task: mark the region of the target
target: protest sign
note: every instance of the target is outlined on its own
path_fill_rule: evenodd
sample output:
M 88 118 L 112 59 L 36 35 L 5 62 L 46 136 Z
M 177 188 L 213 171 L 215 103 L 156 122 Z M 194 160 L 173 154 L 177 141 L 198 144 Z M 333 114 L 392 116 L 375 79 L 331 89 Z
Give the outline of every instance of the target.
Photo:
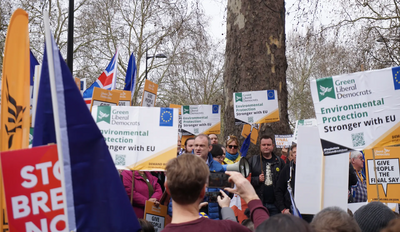
M 291 146 L 292 145 L 292 141 L 293 135 L 289 134 L 291 135 L 275 135 L 275 138 L 276 148 L 287 148 Z
M 92 115 L 105 139 L 114 162 L 118 169 L 128 168 L 132 170 L 163 171 L 168 161 L 177 156 L 178 110 L 169 108 L 147 107 L 98 106 L 93 106 Z
M 220 105 L 182 105 L 182 135 L 188 135 L 209 134 L 220 134 Z
M 235 121 L 241 123 L 246 123 L 250 124 L 255 123 L 268 123 L 275 122 L 279 121 L 279 113 L 277 91 L 275 90 L 265 90 L 261 91 L 241 92 L 233 93 L 234 105 L 234 109 Z
M 301 119 L 303 120 L 298 120 L 296 121 L 295 130 L 293 135 L 292 142 L 298 143 L 297 142 L 297 138 L 298 130 L 299 126 L 308 126 L 308 127 L 310 126 L 317 125 L 317 120 L 315 119 Z
M 164 229 L 166 220 L 165 219 L 165 218 L 167 214 L 167 206 L 162 205 L 160 204 L 157 208 L 154 204 L 154 202 L 148 201 L 146 201 L 145 206 L 144 219 L 149 222 L 153 225 L 156 232 L 158 232 Z
M 117 106 L 119 102 L 119 93 L 114 92 L 110 90 L 103 89 L 95 87 L 94 86 L 92 101 L 90 110 L 91 109 L 92 111 L 93 106 Z
M 146 79 L 143 93 L 142 97 L 141 106 L 150 107 L 154 107 L 155 105 L 158 87 L 158 85 L 157 84 Z
M 111 91 L 118 93 L 119 94 L 120 94 L 119 100 L 119 104 L 117 105 L 122 106 L 130 106 L 131 98 L 131 91 L 121 90 L 117 90 L 115 89 Z
M 259 133 L 258 128 L 258 123 L 256 127 L 253 127 L 253 129 L 251 129 L 252 126 L 248 124 L 244 124 L 243 127 L 241 135 L 245 138 L 250 134 L 250 130 L 251 132 L 250 141 L 255 145 L 256 145 Z
M 395 145 L 400 143 L 400 127 L 399 118 L 400 106 L 398 103 L 400 100 L 400 67 L 383 69 L 323 78 L 311 81 L 311 91 L 318 123 L 322 146 L 325 155 L 332 155 L 349 151 L 351 150 Z
M 377 189 L 379 192 L 379 201 L 389 203 L 389 202 L 396 203 L 400 203 L 400 171 L 399 167 L 400 151 L 400 147 L 384 147 L 374 149 L 375 157 L 376 177 L 375 175 L 373 157 L 373 153 L 372 149 L 365 150 L 365 157 L 367 185 L 367 189 L 368 201 L 378 201 Z M 378 183 L 378 189 L 375 184 Z
M 178 120 L 179 122 L 178 127 L 178 131 L 181 135 L 182 131 L 182 120 L 181 107 L 182 107 L 181 105 L 171 104 L 170 103 L 169 108 L 177 108 L 179 111 L 179 115 Z M 183 142 L 182 140 L 182 144 L 183 146 Z
M 348 154 L 343 154 L 332 156 L 323 156 L 317 124 L 311 126 L 300 126 L 298 132 L 298 140 L 295 171 L 295 182 L 294 195 L 296 204 L 299 210 L 303 214 L 316 214 L 324 208 L 332 206 L 336 206 L 346 210 L 347 204 L 349 161 Z
M 51 145 L 49 146 L 44 146 L 1 153 L 1 162 L 3 173 L 5 192 L 10 231 L 64 231 L 66 227 L 66 217 L 64 214 L 64 209 L 63 192 L 61 186 L 60 162 L 58 162 L 57 145 Z

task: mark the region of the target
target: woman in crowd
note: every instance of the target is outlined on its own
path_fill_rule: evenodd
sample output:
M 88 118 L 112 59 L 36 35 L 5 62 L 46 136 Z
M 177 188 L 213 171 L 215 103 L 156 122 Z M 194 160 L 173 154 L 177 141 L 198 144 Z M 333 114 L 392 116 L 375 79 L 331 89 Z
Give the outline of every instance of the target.
M 161 187 L 157 181 L 157 177 L 153 176 L 150 172 L 134 171 L 134 179 L 133 176 L 133 172 L 129 170 L 124 170 L 121 174 L 123 178 L 123 182 L 125 189 L 133 207 L 137 217 L 142 219 L 144 216 L 144 212 L 145 202 L 148 201 L 154 202 L 157 206 L 159 203 L 159 201 L 162 195 L 162 191 Z
M 224 162 L 227 164 L 233 164 L 239 161 L 241 157 L 241 156 L 239 152 L 239 144 L 238 140 L 236 136 L 231 135 L 229 136 L 228 137 L 226 143 L 226 152 Z

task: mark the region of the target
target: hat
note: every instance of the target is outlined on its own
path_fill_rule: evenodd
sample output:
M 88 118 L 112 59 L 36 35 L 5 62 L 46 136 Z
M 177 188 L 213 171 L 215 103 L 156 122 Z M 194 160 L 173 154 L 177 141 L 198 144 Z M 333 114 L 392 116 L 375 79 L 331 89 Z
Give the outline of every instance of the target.
M 213 157 L 222 156 L 224 152 L 223 151 L 221 147 L 221 145 L 217 144 L 212 144 L 212 150 L 209 152 L 211 153 Z
M 381 202 L 371 202 L 359 208 L 354 214 L 354 218 L 363 232 L 379 232 L 383 228 L 387 226 L 389 222 L 396 217 L 396 216 L 392 210 Z

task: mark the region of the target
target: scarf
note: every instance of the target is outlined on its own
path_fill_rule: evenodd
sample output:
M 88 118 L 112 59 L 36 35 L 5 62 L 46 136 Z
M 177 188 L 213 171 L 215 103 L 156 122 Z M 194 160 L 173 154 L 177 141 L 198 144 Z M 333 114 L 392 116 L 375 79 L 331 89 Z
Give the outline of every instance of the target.
M 235 154 L 234 155 L 229 153 L 230 152 L 226 152 L 226 158 L 227 158 L 232 161 L 234 161 L 238 158 L 239 154 L 238 152 Z

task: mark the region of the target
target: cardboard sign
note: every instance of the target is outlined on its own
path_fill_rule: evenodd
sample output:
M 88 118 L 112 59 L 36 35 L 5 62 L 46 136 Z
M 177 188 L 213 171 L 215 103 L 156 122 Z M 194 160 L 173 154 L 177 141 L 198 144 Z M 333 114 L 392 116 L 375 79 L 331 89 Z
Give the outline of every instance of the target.
M 146 201 L 145 206 L 144 219 L 151 223 L 154 227 L 155 231 L 158 232 L 164 229 L 166 221 L 165 218 L 167 214 L 167 208 L 169 207 L 160 204 L 157 208 L 152 201 Z
M 120 94 L 116 92 L 110 91 L 112 90 L 107 90 L 95 87 L 94 87 L 92 100 L 91 107 L 91 111 L 94 105 L 95 106 L 117 106 L 119 102 Z
M 400 147 L 384 147 L 374 149 L 375 155 L 376 177 L 375 175 L 373 157 L 372 149 L 365 150 L 365 158 L 367 185 L 367 189 L 368 201 L 378 201 L 377 190 L 376 183 L 378 183 L 379 197 L 380 202 L 393 203 L 400 203 L 400 170 L 399 166 L 400 152 Z
M 181 108 L 182 106 L 181 105 L 171 104 L 170 103 L 169 108 L 175 108 L 179 109 L 179 116 L 178 133 L 180 133 L 181 135 L 182 131 L 182 121 Z M 182 142 L 182 147 L 183 145 L 183 141 Z M 183 138 L 181 139 L 183 140 Z
M 259 132 L 257 128 L 254 128 L 251 130 L 251 125 L 249 124 L 244 124 L 243 127 L 241 135 L 246 139 L 250 132 L 251 131 L 251 132 L 250 141 L 255 145 L 257 144 L 257 140 L 258 138 Z
M 242 92 L 234 93 L 233 92 L 235 121 L 238 121 L 242 123 L 252 124 L 255 123 L 268 123 L 275 122 L 279 121 L 279 112 L 277 92 L 276 90 L 264 90 L 260 91 Z
M 131 98 L 131 91 L 123 90 L 119 90 L 115 89 L 111 91 L 114 91 L 112 92 L 118 93 L 120 94 L 119 101 L 118 107 L 119 106 L 130 106 Z
M 182 105 L 182 135 L 188 135 L 209 134 L 220 134 L 220 105 Z
M 156 102 L 156 98 L 157 94 L 158 86 L 157 84 L 146 79 L 143 93 L 142 98 L 141 106 L 150 107 L 154 107 Z
M 113 106 L 93 106 L 92 115 L 105 139 L 114 162 L 118 169 L 124 169 L 152 171 L 164 171 L 167 162 L 171 159 L 176 157 L 177 153 L 178 112 L 178 109 L 151 107 L 137 107 L 133 106 L 129 107 Z
M 332 206 L 336 206 L 346 210 L 347 204 L 349 162 L 348 153 L 344 153 L 332 156 L 323 156 L 318 129 L 316 125 L 311 126 L 299 126 L 298 141 L 295 172 L 295 181 L 294 196 L 296 204 L 300 212 L 304 214 L 316 214 L 324 208 Z
M 393 67 L 380 70 L 376 70 L 336 76 L 319 79 L 311 81 L 310 86 L 320 134 L 324 155 L 332 155 L 355 150 L 370 149 L 376 147 L 382 147 L 400 144 L 400 98 L 400 67 Z
M 293 135 L 275 135 L 275 138 L 276 148 L 289 148 L 292 144 Z
M 64 212 L 63 192 L 61 186 L 61 182 L 60 165 L 58 161 L 57 150 L 57 145 L 51 145 L 32 148 L 1 153 L 1 162 L 3 173 L 6 200 L 10 231 L 63 231 L 66 227 L 66 219 Z

